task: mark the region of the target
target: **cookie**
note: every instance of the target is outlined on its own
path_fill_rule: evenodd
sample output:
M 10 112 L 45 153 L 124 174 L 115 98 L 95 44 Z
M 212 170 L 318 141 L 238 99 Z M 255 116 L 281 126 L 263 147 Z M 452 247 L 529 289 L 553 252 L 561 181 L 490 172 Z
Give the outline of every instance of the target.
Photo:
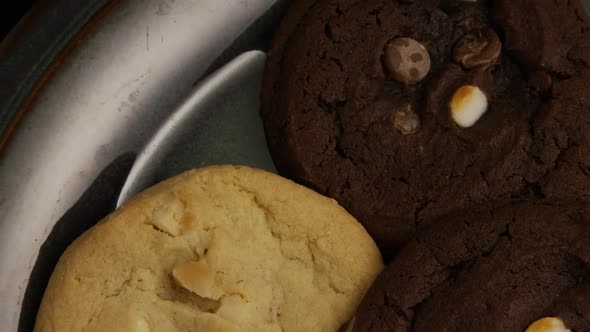
M 381 256 L 374 242 L 360 224 L 334 201 L 276 175 L 246 167 L 216 166 L 187 172 L 152 187 L 106 218 L 75 241 L 62 256 L 49 282 L 36 322 L 35 331 L 335 331 L 352 316 L 367 289 L 382 268 Z
M 476 206 L 482 202 L 519 197 L 590 199 L 590 28 L 590 21 L 579 1 L 519 0 L 469 1 L 401 0 L 303 0 L 294 2 L 276 35 L 266 69 L 262 97 L 262 113 L 270 149 L 279 170 L 282 174 L 337 200 L 363 224 L 383 248 L 399 247 L 419 228 L 454 210 Z
M 457 213 L 444 218 L 445 225 L 440 224 L 417 233 L 416 238 L 409 241 L 368 292 L 359 309 L 353 324 L 353 331 L 513 331 L 542 332 L 590 331 L 590 231 L 590 205 L 574 203 L 512 203 L 498 208 L 488 207 Z M 558 327 L 564 325 L 562 329 L 543 329 L 548 325 Z

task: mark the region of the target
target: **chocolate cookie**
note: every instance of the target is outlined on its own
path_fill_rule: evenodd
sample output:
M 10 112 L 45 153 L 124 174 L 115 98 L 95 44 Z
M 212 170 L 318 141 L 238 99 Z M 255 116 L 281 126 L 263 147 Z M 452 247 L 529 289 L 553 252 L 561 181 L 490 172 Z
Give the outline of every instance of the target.
M 278 32 L 270 53 L 262 94 L 262 113 L 271 152 L 281 173 L 336 199 L 361 221 L 382 246 L 395 248 L 406 241 L 416 230 L 450 211 L 476 205 L 486 201 L 527 196 L 590 199 L 590 21 L 579 1 L 519 0 L 474 1 L 398 0 L 299 0 L 294 2 Z
M 523 331 L 536 321 L 535 328 L 550 324 L 559 325 L 576 332 L 590 331 L 590 204 L 574 204 L 516 203 L 497 208 L 487 207 L 472 211 L 466 211 L 446 217 L 441 224 L 418 232 L 415 239 L 410 240 L 372 286 L 359 308 L 352 327 L 355 331 Z M 532 328 L 527 331 L 566 331 L 566 329 L 545 330 Z

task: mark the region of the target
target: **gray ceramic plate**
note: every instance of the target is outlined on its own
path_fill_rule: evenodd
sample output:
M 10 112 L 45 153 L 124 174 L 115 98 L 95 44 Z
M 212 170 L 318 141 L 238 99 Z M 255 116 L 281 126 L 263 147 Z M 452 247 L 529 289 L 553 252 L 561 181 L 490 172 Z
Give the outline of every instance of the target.
M 216 163 L 238 163 L 274 170 L 266 148 L 258 114 L 258 91 L 264 58 L 264 53 L 242 53 L 252 50 L 264 50 L 275 27 L 286 7 L 288 0 L 97 0 L 91 1 L 55 0 L 32 15 L 0 48 L 0 137 L 9 137 L 0 142 L 0 299 L 0 319 L 3 331 L 30 331 L 34 323 L 34 316 L 48 278 L 59 255 L 72 240 L 132 194 L 156 181 L 189 168 Z

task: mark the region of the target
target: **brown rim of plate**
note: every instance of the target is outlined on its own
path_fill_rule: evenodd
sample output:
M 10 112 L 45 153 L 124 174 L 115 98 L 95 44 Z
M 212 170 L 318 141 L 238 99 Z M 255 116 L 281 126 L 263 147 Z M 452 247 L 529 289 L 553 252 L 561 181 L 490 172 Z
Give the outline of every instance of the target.
M 122 2 L 119 0 L 111 0 L 96 12 L 65 45 L 57 54 L 34 84 L 27 96 L 23 100 L 11 120 L 9 120 L 5 133 L 0 133 L 0 158 L 7 147 L 11 139 L 21 123 L 39 97 L 40 93 L 77 47 L 81 43 L 94 31 L 100 22 L 118 6 Z M 0 46 L 0 53 L 7 52 L 14 40 L 26 30 L 32 18 L 38 16 L 43 9 L 40 6 L 25 15 L 23 19 L 7 36 L 5 40 Z

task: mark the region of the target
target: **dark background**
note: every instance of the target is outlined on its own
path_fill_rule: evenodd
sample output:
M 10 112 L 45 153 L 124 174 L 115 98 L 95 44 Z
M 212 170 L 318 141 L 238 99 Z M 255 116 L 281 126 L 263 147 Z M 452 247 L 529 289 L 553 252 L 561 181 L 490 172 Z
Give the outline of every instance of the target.
M 6 35 L 14 26 L 35 2 L 39 2 L 35 0 L 14 0 L 10 1 L 6 1 L 0 10 L 0 40 L 3 40 Z

